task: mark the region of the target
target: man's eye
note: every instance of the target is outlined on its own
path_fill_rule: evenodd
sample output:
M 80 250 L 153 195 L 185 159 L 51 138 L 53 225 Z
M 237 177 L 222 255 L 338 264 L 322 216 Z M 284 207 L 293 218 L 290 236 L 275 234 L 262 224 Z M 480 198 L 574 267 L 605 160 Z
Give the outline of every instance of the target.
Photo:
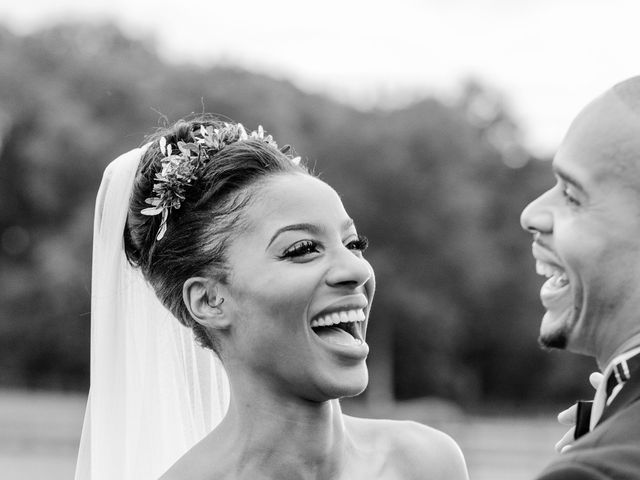
M 572 195 L 571 195 L 569 187 L 565 186 L 562 190 L 562 193 L 566 201 L 571 205 L 575 206 L 579 206 L 580 204 L 579 200 Z
M 282 256 L 282 258 L 294 258 L 304 256 L 313 253 L 319 253 L 318 245 L 316 242 L 305 240 L 297 243 L 287 249 Z

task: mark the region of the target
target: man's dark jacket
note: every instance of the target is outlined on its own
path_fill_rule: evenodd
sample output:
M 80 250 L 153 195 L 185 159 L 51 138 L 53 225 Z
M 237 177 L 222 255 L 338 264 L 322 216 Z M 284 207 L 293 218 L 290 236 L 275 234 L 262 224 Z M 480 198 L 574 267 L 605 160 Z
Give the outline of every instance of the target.
M 536 480 L 640 480 L 640 374 L 632 375 L 618 394 L 604 410 L 601 418 L 593 430 L 577 440 L 569 451 L 558 456 Z

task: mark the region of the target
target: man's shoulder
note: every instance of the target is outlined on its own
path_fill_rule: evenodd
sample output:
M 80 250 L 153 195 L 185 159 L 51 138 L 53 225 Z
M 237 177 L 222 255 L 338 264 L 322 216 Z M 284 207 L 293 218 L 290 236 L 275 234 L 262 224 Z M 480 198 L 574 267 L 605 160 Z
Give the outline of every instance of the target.
M 585 435 L 575 442 L 573 450 L 577 452 L 584 450 L 589 450 L 591 454 L 599 452 L 603 449 L 623 449 L 627 446 L 632 446 L 640 450 L 640 399 L 636 399 L 630 403 L 609 416 L 591 432 Z
M 579 463 L 557 462 L 552 464 L 543 471 L 541 475 L 536 478 L 536 480 L 609 480 L 615 477 L 610 477 L 596 468 L 589 465 L 584 465 Z
M 561 454 L 546 468 L 536 480 L 635 480 L 640 479 L 640 402 L 615 415 L 599 426 L 592 432 L 579 439 L 568 452 Z
M 618 445 L 604 445 L 587 449 L 574 449 L 561 455 L 554 461 L 538 476 L 536 480 L 638 480 L 640 476 L 640 445 L 620 444 Z

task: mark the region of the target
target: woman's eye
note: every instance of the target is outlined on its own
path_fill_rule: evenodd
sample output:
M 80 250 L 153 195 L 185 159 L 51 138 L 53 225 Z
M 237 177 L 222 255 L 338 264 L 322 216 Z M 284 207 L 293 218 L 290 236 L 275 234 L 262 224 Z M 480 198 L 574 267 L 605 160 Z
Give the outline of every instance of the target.
M 363 252 L 367 249 L 368 245 L 368 240 L 365 236 L 359 235 L 357 239 L 350 242 L 346 245 L 349 249 L 358 251 Z
M 295 258 L 319 252 L 318 244 L 316 242 L 305 240 L 297 243 L 287 249 L 282 256 L 282 258 Z

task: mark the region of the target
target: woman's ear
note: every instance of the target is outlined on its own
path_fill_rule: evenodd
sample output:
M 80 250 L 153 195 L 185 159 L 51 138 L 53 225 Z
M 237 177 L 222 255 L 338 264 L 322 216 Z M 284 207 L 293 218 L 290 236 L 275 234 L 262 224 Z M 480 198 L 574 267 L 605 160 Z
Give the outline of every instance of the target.
M 183 300 L 193 319 L 200 324 L 208 328 L 217 329 L 225 329 L 229 327 L 228 319 L 223 305 L 224 299 L 220 294 L 220 286 L 218 282 L 213 279 L 205 277 L 192 277 L 185 281 L 183 288 Z

